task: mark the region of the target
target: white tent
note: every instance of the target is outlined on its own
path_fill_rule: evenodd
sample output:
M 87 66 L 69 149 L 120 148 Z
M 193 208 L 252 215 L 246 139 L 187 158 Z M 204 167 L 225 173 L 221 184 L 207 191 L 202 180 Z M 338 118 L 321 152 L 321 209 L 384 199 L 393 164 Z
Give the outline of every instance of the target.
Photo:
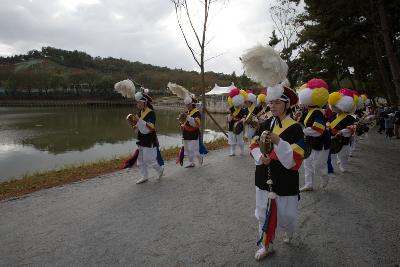
M 214 88 L 210 91 L 204 94 L 208 96 L 219 95 L 229 94 L 229 91 L 234 88 L 236 88 L 236 87 L 232 81 L 232 84 L 229 86 L 225 87 L 221 87 L 216 84 L 215 84 Z

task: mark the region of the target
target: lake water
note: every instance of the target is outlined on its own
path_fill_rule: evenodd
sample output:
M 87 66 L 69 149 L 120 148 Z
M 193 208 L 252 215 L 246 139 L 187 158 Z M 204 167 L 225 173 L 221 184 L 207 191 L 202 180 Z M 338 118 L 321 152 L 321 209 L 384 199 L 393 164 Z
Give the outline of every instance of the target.
M 89 108 L 85 107 L 55 108 L 18 108 L 0 107 L 0 181 L 8 180 L 25 174 L 59 168 L 66 165 L 75 164 L 126 155 L 132 152 L 136 147 L 136 136 L 128 126 L 125 118 L 127 114 L 136 112 L 131 108 Z M 156 110 L 157 121 L 156 127 L 161 148 L 175 147 L 182 143 L 180 131 L 177 120 L 179 111 Z M 224 136 L 209 118 L 207 118 L 204 140 L 206 142 Z M 225 127 L 225 115 L 215 113 L 214 118 Z

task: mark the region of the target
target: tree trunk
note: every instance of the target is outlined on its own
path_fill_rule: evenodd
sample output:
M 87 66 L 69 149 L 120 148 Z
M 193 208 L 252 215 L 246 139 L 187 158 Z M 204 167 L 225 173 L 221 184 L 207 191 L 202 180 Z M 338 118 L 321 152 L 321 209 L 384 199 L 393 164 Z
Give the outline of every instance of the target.
M 341 83 L 340 85 L 340 80 L 338 76 L 337 72 L 335 73 L 336 79 L 336 83 L 337 81 L 338 88 L 342 88 Z
M 397 98 L 395 99 L 397 104 L 398 102 L 399 104 L 398 97 L 399 95 L 400 97 L 400 66 L 395 54 L 394 51 L 390 36 L 390 31 L 385 12 L 384 4 L 383 0 L 378 0 L 377 2 L 381 28 L 381 33 L 383 37 L 386 53 L 388 59 L 393 80 L 395 87 Z
M 202 89 L 201 87 L 202 97 L 202 101 L 201 122 L 201 131 L 202 139 L 204 135 L 205 123 L 205 111 L 206 107 L 205 90 L 205 85 L 204 68 L 204 63 L 202 63 L 203 65 L 201 69 L 201 83 Z
M 381 78 L 383 82 L 383 86 L 386 90 L 383 90 L 389 98 L 388 101 L 393 102 L 397 102 L 397 97 L 398 99 L 396 92 L 393 87 L 390 81 L 390 76 L 387 72 L 383 60 L 382 55 L 383 57 L 382 52 L 377 34 L 373 34 L 373 41 L 376 59 L 378 64 L 378 67 Z
M 205 88 L 205 77 L 204 70 L 205 64 L 204 60 L 205 52 L 205 42 L 207 25 L 208 13 L 208 4 L 209 6 L 208 0 L 205 0 L 204 5 L 205 3 L 204 10 L 204 20 L 202 37 L 201 48 L 200 68 L 201 70 L 201 78 L 202 106 L 202 110 L 201 114 L 202 118 L 201 123 L 201 132 L 202 140 L 203 140 L 205 125 L 205 111 L 206 107 Z

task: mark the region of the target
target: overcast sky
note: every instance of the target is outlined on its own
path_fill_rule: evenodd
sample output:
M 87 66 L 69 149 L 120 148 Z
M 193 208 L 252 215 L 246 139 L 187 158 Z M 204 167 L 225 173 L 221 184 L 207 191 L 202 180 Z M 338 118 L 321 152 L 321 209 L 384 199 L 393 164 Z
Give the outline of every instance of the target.
M 33 49 L 39 49 L 43 46 L 50 46 L 63 49 L 84 51 L 93 56 L 124 58 L 133 61 L 138 61 L 155 65 L 194 70 L 198 69 L 188 49 L 185 44 L 177 23 L 173 6 L 170 0 L 0 0 L 0 55 L 5 56 L 24 53 Z M 222 54 L 206 63 L 206 70 L 210 71 L 241 74 L 243 72 L 238 58 L 246 49 L 260 43 L 265 44 L 273 29 L 273 25 L 268 10 L 273 0 L 230 0 L 228 4 L 222 7 L 218 5 L 211 6 L 211 22 L 208 34 L 209 39 L 214 37 L 207 49 L 207 58 Z M 200 15 L 194 15 L 201 11 L 193 5 L 193 17 L 196 23 L 202 19 Z M 198 0 L 189 0 L 189 4 L 197 5 Z

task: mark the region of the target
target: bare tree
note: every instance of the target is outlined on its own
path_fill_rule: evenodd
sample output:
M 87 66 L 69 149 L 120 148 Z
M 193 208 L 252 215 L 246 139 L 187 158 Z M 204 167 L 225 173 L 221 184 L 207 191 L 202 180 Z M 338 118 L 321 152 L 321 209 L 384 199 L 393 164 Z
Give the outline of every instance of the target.
M 206 88 L 204 70 L 205 72 L 205 62 L 216 57 L 205 58 L 205 53 L 206 47 L 212 39 L 208 40 L 206 38 L 206 34 L 208 29 L 209 23 L 209 19 L 210 7 L 217 2 L 221 2 L 225 4 L 229 1 L 225 0 L 198 0 L 202 6 L 202 20 L 200 30 L 195 27 L 192 16 L 191 9 L 188 5 L 188 0 L 169 0 L 173 3 L 175 10 L 176 16 L 179 27 L 184 39 L 187 46 L 190 51 L 193 58 L 200 69 L 201 81 L 202 102 L 203 106 L 202 111 L 202 119 L 204 117 L 205 111 L 218 127 L 225 133 L 225 132 L 222 128 L 215 120 L 211 115 L 206 108 L 205 93 Z M 194 45 L 189 38 L 189 33 L 184 29 L 182 21 L 182 15 L 186 18 L 189 24 L 191 31 L 194 36 Z M 205 125 L 205 120 L 203 119 L 201 121 L 201 132 L 203 136 Z
M 280 38 L 282 42 L 282 53 L 287 57 L 286 60 L 290 60 L 293 55 L 293 46 L 295 46 L 298 34 L 302 28 L 302 25 L 298 22 L 297 17 L 297 13 L 296 4 L 289 0 L 279 0 L 277 4 L 269 8 L 271 18 Z
M 286 61 L 289 67 L 288 79 L 292 84 L 296 79 L 296 74 L 291 72 L 292 66 L 295 60 L 298 56 L 301 49 L 297 41 L 298 37 L 298 33 L 302 30 L 303 26 L 299 22 L 297 18 L 298 11 L 297 8 L 297 4 L 290 0 L 278 0 L 277 3 L 269 8 L 270 15 L 272 20 L 278 36 L 275 35 L 275 30 L 273 31 L 273 35 L 271 38 L 277 44 L 281 43 L 282 45 L 281 54 L 282 58 Z

